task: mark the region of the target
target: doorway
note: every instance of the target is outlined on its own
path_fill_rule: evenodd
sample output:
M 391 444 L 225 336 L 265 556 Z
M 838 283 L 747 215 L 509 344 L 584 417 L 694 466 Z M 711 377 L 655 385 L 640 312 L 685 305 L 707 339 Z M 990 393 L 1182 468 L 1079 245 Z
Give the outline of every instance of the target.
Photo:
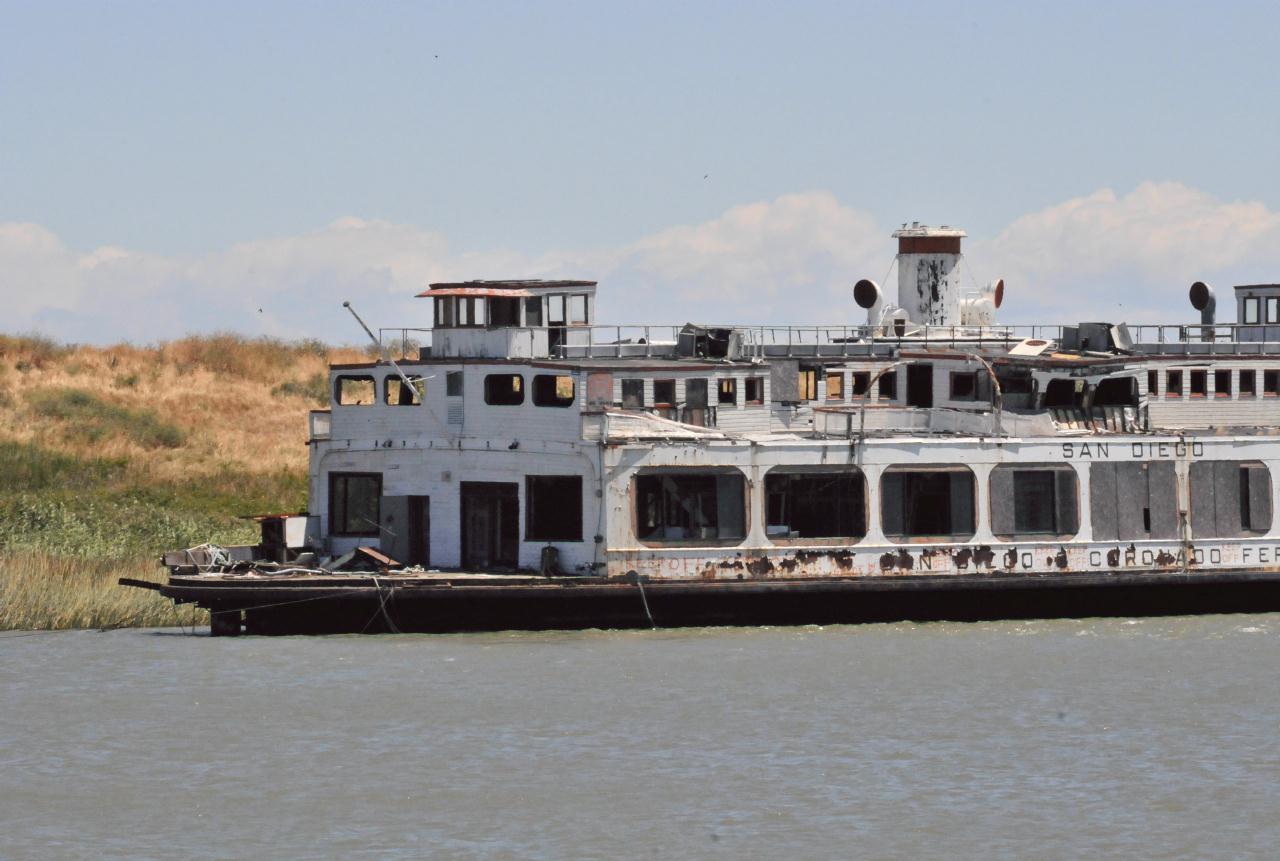
M 500 569 L 515 569 L 518 563 L 519 519 L 518 484 L 494 482 L 461 482 L 461 563 L 464 568 L 475 570 Z
M 906 401 L 908 406 L 928 408 L 933 406 L 933 368 L 930 363 L 907 365 L 907 382 Z

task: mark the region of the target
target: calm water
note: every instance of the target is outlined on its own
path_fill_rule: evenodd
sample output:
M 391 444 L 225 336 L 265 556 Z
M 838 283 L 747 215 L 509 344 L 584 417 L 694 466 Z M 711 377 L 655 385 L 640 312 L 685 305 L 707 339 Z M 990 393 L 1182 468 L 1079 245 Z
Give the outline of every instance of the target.
M 78 632 L 0 638 L 0 858 L 536 858 L 1145 857 L 1274 857 L 1280 842 L 1280 615 L 1188 618 L 810 628 L 383 637 L 209 639 L 172 631 Z

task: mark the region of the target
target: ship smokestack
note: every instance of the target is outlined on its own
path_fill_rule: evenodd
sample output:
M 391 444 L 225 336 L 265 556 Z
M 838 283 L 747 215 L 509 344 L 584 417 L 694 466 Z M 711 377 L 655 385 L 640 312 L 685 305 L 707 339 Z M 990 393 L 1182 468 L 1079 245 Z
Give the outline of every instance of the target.
M 948 327 L 962 324 L 961 293 L 957 266 L 961 258 L 961 241 L 966 235 L 965 231 L 945 226 L 934 228 L 914 222 L 891 234 L 898 239 L 898 306 L 906 311 L 913 323 Z

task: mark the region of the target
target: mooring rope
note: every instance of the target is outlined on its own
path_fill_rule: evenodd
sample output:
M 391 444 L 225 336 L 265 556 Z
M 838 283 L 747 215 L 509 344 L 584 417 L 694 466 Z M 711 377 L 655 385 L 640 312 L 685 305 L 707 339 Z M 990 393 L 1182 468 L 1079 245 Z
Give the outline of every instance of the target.
M 650 609 L 644 589 L 643 580 L 637 577 L 636 582 L 639 588 L 640 594 L 645 612 L 652 629 L 656 630 L 657 627 Z

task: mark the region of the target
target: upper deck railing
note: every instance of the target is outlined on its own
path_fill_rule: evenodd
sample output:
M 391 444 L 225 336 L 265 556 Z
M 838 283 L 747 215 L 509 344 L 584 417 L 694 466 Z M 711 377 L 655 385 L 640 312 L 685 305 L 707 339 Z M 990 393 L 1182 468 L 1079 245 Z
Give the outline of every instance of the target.
M 731 341 L 724 348 L 734 358 L 830 358 L 886 355 L 900 349 L 952 345 L 1008 349 L 1027 339 L 1061 342 L 1064 325 L 1021 324 L 986 327 L 956 326 L 909 326 L 905 328 L 811 324 L 807 325 L 715 325 L 703 328 L 702 332 L 730 332 Z M 1127 326 L 1136 353 L 1155 355 L 1214 356 L 1280 354 L 1280 326 L 1231 324 L 1141 324 Z M 558 327 L 574 335 L 555 349 L 556 358 L 673 358 L 684 354 L 679 345 L 682 332 L 689 338 L 685 325 L 658 324 L 594 325 Z M 433 330 L 421 328 L 381 328 L 378 335 L 385 354 L 397 359 L 430 355 Z

